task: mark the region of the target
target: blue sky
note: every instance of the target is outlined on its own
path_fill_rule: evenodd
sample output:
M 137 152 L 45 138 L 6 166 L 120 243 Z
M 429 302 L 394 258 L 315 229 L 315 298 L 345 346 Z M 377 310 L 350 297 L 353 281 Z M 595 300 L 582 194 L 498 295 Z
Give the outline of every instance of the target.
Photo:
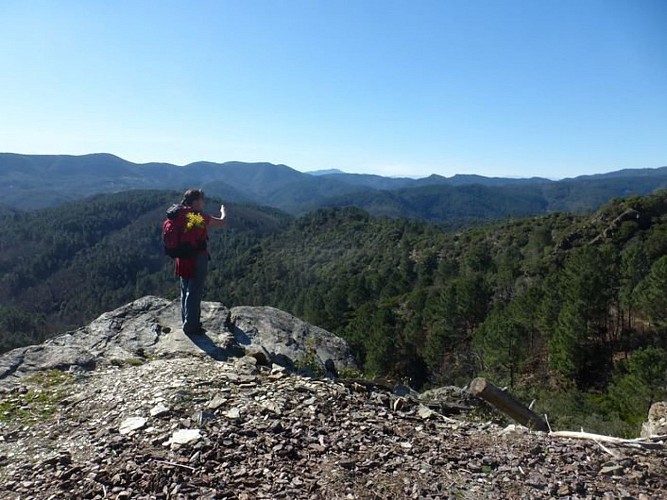
M 628 168 L 667 166 L 667 2 L 662 0 L 490 1 L 250 0 L 228 1 L 56 1 L 3 0 L 0 4 L 0 152 L 80 154 L 105 151 L 136 162 L 161 161 L 184 164 L 197 160 L 281 162 L 303 171 L 330 168 L 387 175 L 412 175 L 471 173 L 500 176 L 542 176 L 557 178 Z

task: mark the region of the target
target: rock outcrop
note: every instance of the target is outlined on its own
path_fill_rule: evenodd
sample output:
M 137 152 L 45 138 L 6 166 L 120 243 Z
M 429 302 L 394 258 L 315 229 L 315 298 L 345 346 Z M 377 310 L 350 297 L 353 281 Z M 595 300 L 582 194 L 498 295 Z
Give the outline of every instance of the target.
M 316 326 L 306 323 L 283 311 L 270 307 L 233 307 L 229 315 L 229 327 L 237 342 L 248 349 L 264 349 L 270 353 L 272 361 L 280 363 L 285 357 L 295 361 L 301 360 L 306 356 L 310 356 L 320 364 L 319 368 L 325 370 L 324 363 L 327 359 L 332 359 L 336 367 L 353 367 L 354 363 L 352 355 L 348 345 L 344 340 Z
M 283 363 L 298 362 L 306 357 L 324 367 L 324 362 L 331 358 L 337 367 L 354 367 L 354 361 L 346 343 L 331 333 L 302 321 L 287 313 L 271 307 L 239 307 L 228 309 L 220 303 L 202 302 L 202 322 L 207 331 L 203 334 L 190 336 L 184 334 L 181 329 L 179 302 L 151 296 L 147 296 L 102 315 L 87 326 L 54 338 L 38 345 L 16 349 L 0 356 L 0 386 L 9 386 L 24 376 L 48 369 L 86 369 L 158 357 L 202 356 L 220 360 L 242 355 L 248 350 L 264 349 L 272 362 Z
M 651 404 L 648 414 L 647 422 L 643 423 L 642 426 L 641 437 L 667 436 L 667 401 L 662 401 Z

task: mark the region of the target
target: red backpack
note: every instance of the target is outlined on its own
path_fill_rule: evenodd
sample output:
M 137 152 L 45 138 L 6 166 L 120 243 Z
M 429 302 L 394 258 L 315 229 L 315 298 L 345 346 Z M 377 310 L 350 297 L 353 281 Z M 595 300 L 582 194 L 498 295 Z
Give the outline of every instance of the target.
M 167 218 L 164 220 L 162 228 L 162 236 L 165 254 L 172 258 L 186 258 L 191 256 L 198 250 L 189 242 L 184 240 L 185 214 L 189 209 L 181 205 L 173 205 L 166 211 Z

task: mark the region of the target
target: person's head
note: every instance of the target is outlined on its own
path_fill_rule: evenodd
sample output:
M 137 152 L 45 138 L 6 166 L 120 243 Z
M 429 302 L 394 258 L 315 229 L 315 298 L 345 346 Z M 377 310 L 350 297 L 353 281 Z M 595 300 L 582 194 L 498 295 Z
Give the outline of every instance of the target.
M 201 211 L 204 209 L 204 194 L 203 190 L 199 189 L 188 189 L 184 194 L 180 204 L 183 205 L 188 206 L 196 210 Z

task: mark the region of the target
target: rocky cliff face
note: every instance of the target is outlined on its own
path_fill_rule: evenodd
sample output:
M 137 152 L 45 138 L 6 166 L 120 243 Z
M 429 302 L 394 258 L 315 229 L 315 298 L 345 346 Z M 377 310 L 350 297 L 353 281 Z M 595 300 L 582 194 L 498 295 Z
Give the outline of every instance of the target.
M 305 376 L 285 366 L 300 359 L 333 359 L 339 367 L 353 365 L 344 341 L 271 308 L 240 308 L 229 311 L 218 304 L 205 304 L 205 325 L 209 331 L 202 339 L 184 337 L 178 330 L 178 307 L 172 302 L 148 296 L 99 318 L 89 326 L 39 346 L 18 350 L 1 357 L 3 380 L 0 398 L 0 498 L 134 498 L 159 499 L 192 498 L 246 499 L 267 498 L 599 498 L 660 498 L 667 489 L 667 454 L 663 448 L 647 450 L 601 448 L 597 443 L 559 439 L 513 426 L 506 428 L 465 418 L 462 414 L 443 415 L 447 399 L 458 399 L 450 408 L 465 408 L 474 403 L 459 392 L 449 388 L 420 395 L 358 380 Z

